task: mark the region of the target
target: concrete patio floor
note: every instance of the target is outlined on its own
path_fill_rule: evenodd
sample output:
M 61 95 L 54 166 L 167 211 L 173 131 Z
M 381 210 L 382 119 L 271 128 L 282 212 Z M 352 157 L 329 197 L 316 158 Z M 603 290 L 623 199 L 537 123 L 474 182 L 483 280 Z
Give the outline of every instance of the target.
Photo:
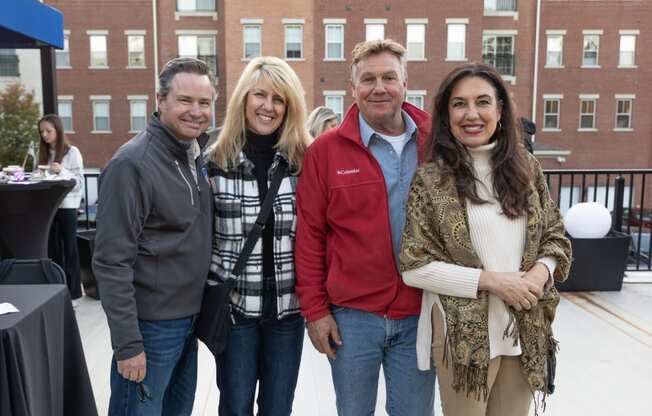
M 560 342 L 557 372 L 557 391 L 549 398 L 545 416 L 610 416 L 614 415 L 643 416 L 652 415 L 652 403 L 649 396 L 652 391 L 652 283 L 633 283 L 650 280 L 646 278 L 631 277 L 620 292 L 587 292 L 563 294 L 555 323 L 555 333 Z M 99 301 L 85 297 L 77 307 L 76 312 L 99 414 L 107 415 L 109 393 L 109 372 L 111 352 L 107 322 Z M 299 416 L 336 416 L 335 401 L 327 359 L 316 352 L 306 335 L 293 414 Z M 198 385 L 193 416 L 217 416 L 218 391 L 214 381 L 215 366 L 212 357 L 206 348 L 200 343 Z M 384 406 L 385 402 L 384 385 L 381 377 L 376 415 L 385 415 Z M 437 396 L 436 415 L 442 415 Z

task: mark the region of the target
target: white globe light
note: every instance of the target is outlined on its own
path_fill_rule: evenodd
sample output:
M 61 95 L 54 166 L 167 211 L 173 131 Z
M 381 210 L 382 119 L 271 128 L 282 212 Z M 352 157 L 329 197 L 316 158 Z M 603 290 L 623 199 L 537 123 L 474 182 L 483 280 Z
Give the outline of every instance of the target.
M 607 235 L 611 227 L 612 219 L 610 213 L 606 207 L 596 202 L 587 202 L 585 203 L 579 203 L 571 207 L 567 212 L 564 218 L 564 223 L 567 231 L 573 238 L 601 238 Z

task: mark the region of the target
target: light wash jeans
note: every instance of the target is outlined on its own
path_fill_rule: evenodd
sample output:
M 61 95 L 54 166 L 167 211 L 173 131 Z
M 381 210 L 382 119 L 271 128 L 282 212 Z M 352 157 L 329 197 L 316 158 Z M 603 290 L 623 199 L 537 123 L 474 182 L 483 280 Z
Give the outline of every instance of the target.
M 336 349 L 336 360 L 330 360 L 333 381 L 335 389 L 338 416 L 361 416 L 374 415 L 378 386 L 379 372 L 382 364 L 386 386 L 386 410 L 389 416 L 434 416 L 435 374 L 434 370 L 420 372 L 417 367 L 416 349 L 417 315 L 399 320 L 393 320 L 370 313 L 348 308 L 334 307 L 332 312 L 337 324 L 343 345 Z

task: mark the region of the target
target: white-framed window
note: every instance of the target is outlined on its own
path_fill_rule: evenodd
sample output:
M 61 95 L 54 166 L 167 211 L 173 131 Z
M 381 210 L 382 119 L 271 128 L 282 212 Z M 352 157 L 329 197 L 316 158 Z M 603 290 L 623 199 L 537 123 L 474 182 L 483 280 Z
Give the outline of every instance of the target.
M 338 123 L 341 123 L 344 113 L 344 97 L 346 92 L 342 90 L 327 90 L 323 91 L 324 99 L 324 105 L 332 110 L 336 114 L 338 119 Z
M 421 61 L 425 60 L 425 38 L 426 22 L 422 23 L 407 23 L 406 30 L 407 60 L 412 60 Z M 406 18 L 406 22 L 410 22 L 410 20 Z
M 547 41 L 546 60 L 545 67 L 550 68 L 563 68 L 563 50 L 565 30 L 546 30 L 547 37 Z
M 504 31 L 485 31 L 483 34 L 483 62 L 489 65 L 493 65 L 496 69 L 498 73 L 504 77 L 515 77 L 515 56 L 514 52 L 515 36 L 515 31 L 509 30 Z
M 178 57 L 190 57 L 199 59 L 205 62 L 210 69 L 213 75 L 217 76 L 217 67 L 215 31 L 177 31 L 178 39 Z
M 633 101 L 636 95 L 632 94 L 615 94 L 616 104 L 615 126 L 614 131 L 633 131 L 632 124 Z
M 484 0 L 484 8 L 485 12 L 517 12 L 517 0 Z
M 145 68 L 145 33 L 138 33 L 141 31 L 124 31 L 127 35 L 128 63 L 128 67 L 135 68 Z
M 543 126 L 543 130 L 554 131 L 560 130 L 560 103 L 563 96 L 561 95 L 544 95 L 544 103 Z
M 248 24 L 243 26 L 243 59 L 252 59 L 261 56 L 262 52 L 262 26 L 259 24 Z
M 69 133 L 74 133 L 73 126 L 73 107 L 72 109 L 73 97 L 71 96 L 58 96 L 57 106 L 58 110 L 58 114 L 63 126 L 64 132 Z
M 466 61 L 466 29 L 469 19 L 446 19 L 447 27 L 447 54 L 446 61 Z
M 582 67 L 599 67 L 599 59 L 600 37 L 602 34 L 602 30 L 584 30 L 583 44 Z
M 291 24 L 287 23 L 289 24 L 285 24 L 285 58 L 289 60 L 294 59 L 303 59 L 303 24 Z
M 368 41 L 372 40 L 385 39 L 385 24 L 387 23 L 387 19 L 364 19 L 365 29 L 365 40 Z
M 129 105 L 130 111 L 130 132 L 137 132 L 141 131 L 145 129 L 147 124 L 147 95 L 143 95 L 139 96 L 128 96 Z
M 622 30 L 618 33 L 620 33 L 619 58 L 618 68 L 636 68 L 636 41 L 639 30 Z
M 110 121 L 110 96 L 91 96 L 93 119 L 93 129 L 92 133 L 107 133 L 111 132 Z
M 89 35 L 90 47 L 90 68 L 108 68 L 108 60 L 107 39 L 108 31 L 86 31 Z
M 580 131 L 596 131 L 596 115 L 597 101 L 600 95 L 595 95 L 579 95 L 580 101 L 579 128 L 577 129 Z
M 177 10 L 182 12 L 186 11 L 189 12 L 215 11 L 216 9 L 215 4 L 215 0 L 176 0 L 177 6 Z
M 324 19 L 325 27 L 325 60 L 344 60 L 344 24 L 346 23 L 345 19 Z
M 406 94 L 406 101 L 410 103 L 423 110 L 424 110 L 425 106 L 425 98 L 428 92 L 424 90 L 408 90 Z
M 56 64 L 57 69 L 67 68 L 71 68 L 70 61 L 70 52 L 69 47 L 70 31 L 66 30 L 64 33 L 64 46 L 62 50 L 55 50 Z

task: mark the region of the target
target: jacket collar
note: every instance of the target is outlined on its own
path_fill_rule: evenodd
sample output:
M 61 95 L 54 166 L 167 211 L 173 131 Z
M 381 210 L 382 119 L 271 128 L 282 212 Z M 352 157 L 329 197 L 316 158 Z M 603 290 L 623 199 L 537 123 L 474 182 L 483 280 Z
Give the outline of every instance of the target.
M 187 154 L 188 146 L 184 145 L 184 143 L 173 134 L 171 130 L 160 121 L 159 114 L 158 112 L 154 112 L 150 122 L 147 127 L 147 131 L 162 142 L 163 144 L 174 156 L 184 160 L 187 158 Z M 202 133 L 196 140 L 200 143 L 207 143 L 206 133 Z
M 431 119 L 429 114 L 421 110 L 408 102 L 404 102 L 401 107 L 404 112 L 413 120 L 416 125 L 417 131 L 417 141 L 419 161 L 423 160 L 424 153 L 426 148 L 426 144 L 429 139 L 431 128 Z M 360 145 L 366 147 L 361 135 L 361 131 L 359 119 L 360 113 L 358 106 L 354 103 L 349 107 L 341 124 L 337 129 L 339 135 Z

